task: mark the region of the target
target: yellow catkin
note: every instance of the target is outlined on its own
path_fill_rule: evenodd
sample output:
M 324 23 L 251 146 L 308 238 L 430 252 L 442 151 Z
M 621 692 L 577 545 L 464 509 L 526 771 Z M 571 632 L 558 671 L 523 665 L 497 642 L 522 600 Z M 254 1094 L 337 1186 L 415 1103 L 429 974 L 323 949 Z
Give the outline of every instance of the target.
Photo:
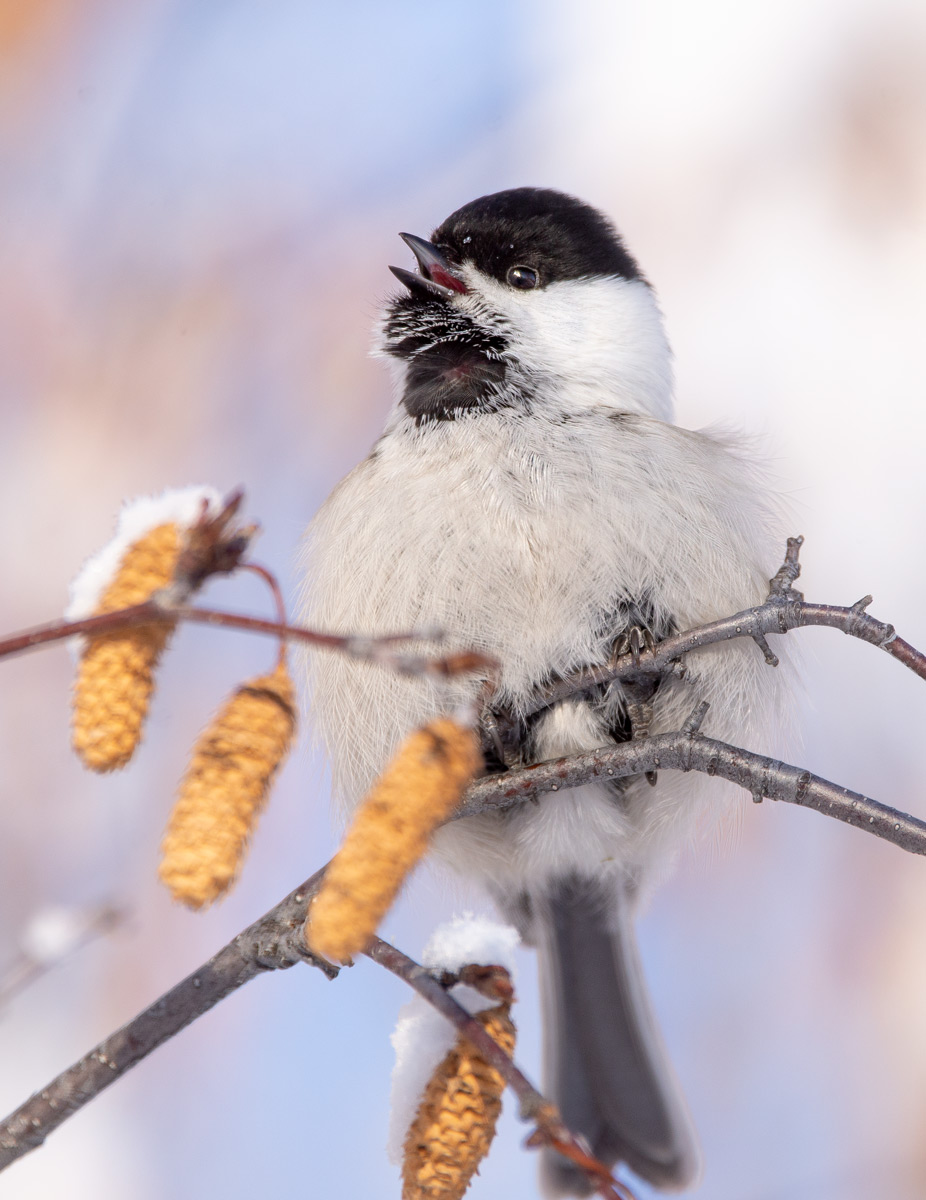
M 460 1037 L 430 1079 L 404 1143 L 402 1200 L 460 1200 L 489 1149 L 494 1136 L 505 1084 L 502 1075 L 484 1060 L 465 1038 Z M 510 1055 L 514 1050 L 516 1030 L 509 1016 L 509 1006 L 505 1004 L 477 1013 L 476 1018 L 499 1045 Z
M 129 761 L 140 739 L 154 684 L 154 671 L 174 627 L 165 623 L 88 636 L 79 666 L 73 698 L 72 745 L 86 766 L 102 773 L 122 767 Z M 106 588 L 94 614 L 107 613 L 143 602 L 171 581 L 180 548 L 180 534 L 175 524 L 168 523 L 155 527 L 128 548 L 110 585 Z
M 164 836 L 159 876 L 174 898 L 195 909 L 211 903 L 227 891 L 238 875 L 251 833 L 264 806 L 274 776 L 291 745 L 296 724 L 294 688 L 284 663 L 271 674 L 258 677 L 241 686 L 220 710 L 195 747 Z
M 482 763 L 478 739 L 474 731 L 447 717 L 437 719 L 408 736 L 361 805 L 341 847 L 328 868 L 320 891 L 311 908 L 305 937 L 311 949 L 332 961 L 346 961 L 365 949 L 408 874 L 426 851 L 431 834 L 454 810 L 465 787 Z

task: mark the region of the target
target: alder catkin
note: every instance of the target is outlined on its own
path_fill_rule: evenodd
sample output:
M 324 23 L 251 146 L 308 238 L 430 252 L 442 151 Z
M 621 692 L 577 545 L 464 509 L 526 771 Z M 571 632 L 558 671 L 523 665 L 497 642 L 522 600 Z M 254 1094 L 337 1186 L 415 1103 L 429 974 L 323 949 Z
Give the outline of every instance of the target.
M 73 695 L 72 745 L 86 766 L 98 772 L 108 772 L 126 765 L 138 745 L 154 685 L 154 674 L 158 660 L 174 629 L 174 623 L 134 626 L 114 632 L 86 635 Z M 125 550 L 116 573 L 102 595 L 93 615 L 108 613 L 143 602 L 171 581 L 180 549 L 181 535 L 175 523 L 164 523 L 152 529 Z
M 461 1035 L 437 1068 L 428 1083 L 404 1142 L 402 1200 L 460 1200 L 489 1149 L 494 1136 L 505 1083 L 501 1074 Z M 514 1051 L 516 1031 L 509 1014 L 509 1004 L 504 1004 L 479 1012 L 474 1017 L 509 1055 Z
M 320 890 L 310 909 L 305 937 L 311 949 L 331 961 L 346 961 L 364 950 L 409 873 L 425 852 L 432 832 L 455 810 L 463 791 L 482 763 L 479 741 L 474 730 L 444 716 L 409 734 L 364 800 L 340 848 L 328 868 Z
M 258 677 L 239 687 L 200 736 L 182 781 L 163 841 L 159 877 L 176 899 L 194 909 L 212 903 L 229 889 L 239 873 L 251 834 L 268 796 L 272 780 L 292 743 L 296 723 L 294 687 L 285 665 L 281 663 L 273 673 Z

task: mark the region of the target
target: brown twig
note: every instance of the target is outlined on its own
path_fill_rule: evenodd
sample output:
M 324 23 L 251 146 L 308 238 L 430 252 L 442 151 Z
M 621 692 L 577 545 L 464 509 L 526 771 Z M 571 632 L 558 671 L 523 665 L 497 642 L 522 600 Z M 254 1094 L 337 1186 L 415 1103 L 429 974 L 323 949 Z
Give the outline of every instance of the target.
M 418 655 L 394 651 L 397 643 L 434 638 L 434 631 L 400 633 L 376 637 L 328 634 L 280 621 L 251 617 L 219 610 L 183 605 L 169 605 L 154 599 L 138 605 L 73 621 L 57 620 L 0 640 L 0 659 L 28 651 L 81 634 L 105 632 L 134 626 L 185 621 L 190 623 L 235 629 L 298 641 L 343 652 L 353 657 L 381 664 L 405 674 L 425 674 L 449 676 L 477 671 L 493 671 L 497 666 L 495 660 L 479 652 L 469 651 L 440 656 Z
M 587 1149 L 564 1124 L 557 1110 L 534 1086 L 509 1056 L 475 1019 L 449 993 L 445 987 L 433 974 L 399 950 L 378 938 L 374 938 L 366 953 L 369 958 L 383 966 L 405 982 L 450 1021 L 455 1027 L 503 1077 L 519 1099 L 521 1120 L 534 1122 L 537 1128 L 527 1141 L 530 1146 L 546 1145 L 554 1148 L 586 1171 L 597 1192 L 610 1200 L 634 1200 L 631 1192 L 615 1179 L 607 1167 L 588 1153 Z
M 767 646 L 766 635 L 786 633 L 797 628 L 816 626 L 835 628 L 886 651 L 922 678 L 926 679 L 926 655 L 898 636 L 892 625 L 878 620 L 864 611 L 871 602 L 870 595 L 848 607 L 809 603 L 790 586 L 799 571 L 797 553 L 803 538 L 790 538 L 785 563 L 770 583 L 770 595 L 762 605 L 666 638 L 652 648 L 625 654 L 609 664 L 587 669 L 538 689 L 534 699 L 521 715 L 529 716 L 560 701 L 616 680 L 640 681 L 663 674 L 687 653 L 721 642 L 749 636 L 756 641 L 771 666 L 778 662 Z M 115 612 L 71 622 L 55 621 L 0 640 L 0 659 L 80 634 L 99 632 L 162 621 L 182 621 L 236 629 L 294 640 L 340 651 L 409 674 L 453 675 L 478 671 L 493 673 L 499 665 L 490 656 L 473 651 L 434 657 L 395 652 L 396 643 L 435 637 L 435 631 L 412 632 L 378 637 L 328 635 L 301 626 L 205 608 L 183 605 L 169 606 L 155 600 Z
M 287 623 L 287 613 L 282 591 L 276 576 L 267 568 L 259 564 L 251 562 L 241 563 L 242 569 L 252 572 L 264 580 L 271 592 L 274 602 L 277 620 L 281 625 Z M 281 636 L 279 646 L 279 653 L 278 662 L 282 665 L 285 660 L 287 642 L 285 638 Z

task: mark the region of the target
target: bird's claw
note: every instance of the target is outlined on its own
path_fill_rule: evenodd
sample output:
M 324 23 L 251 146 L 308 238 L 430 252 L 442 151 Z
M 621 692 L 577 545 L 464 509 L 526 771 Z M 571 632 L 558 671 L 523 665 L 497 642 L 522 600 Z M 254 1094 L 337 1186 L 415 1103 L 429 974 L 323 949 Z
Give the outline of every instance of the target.
M 521 764 L 519 748 L 521 733 L 519 722 L 511 710 L 487 708 L 483 709 L 480 721 L 482 730 L 483 752 L 490 770 L 508 770 Z
M 630 625 L 615 640 L 612 656 L 616 659 L 628 653 L 631 653 L 635 666 L 639 663 L 640 656 L 644 650 L 653 651 L 657 645 L 652 631 L 644 625 Z

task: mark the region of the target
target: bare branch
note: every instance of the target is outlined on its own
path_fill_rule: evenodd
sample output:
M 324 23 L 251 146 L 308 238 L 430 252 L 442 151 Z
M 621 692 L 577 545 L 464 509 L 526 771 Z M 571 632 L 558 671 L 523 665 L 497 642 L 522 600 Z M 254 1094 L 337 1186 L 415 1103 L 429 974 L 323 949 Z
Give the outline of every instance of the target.
M 470 786 L 456 818 L 512 806 L 541 795 L 594 780 L 621 778 L 659 769 L 696 770 L 732 781 L 759 800 L 765 797 L 811 808 L 878 836 L 911 853 L 926 854 L 926 823 L 795 767 L 704 736 L 698 731 L 708 707 L 703 703 L 696 708 L 681 731 L 599 749 L 500 774 L 483 777 Z M 209 961 L 24 1104 L 0 1126 L 0 1170 L 41 1143 L 62 1122 L 150 1052 L 257 974 L 306 961 L 334 977 L 338 970 L 309 952 L 302 937 L 307 908 L 320 883 L 324 868 L 255 923 L 248 927 Z M 473 1040 L 483 1049 L 473 1030 Z
M 756 801 L 767 798 L 807 807 L 859 828 L 914 854 L 926 854 L 926 822 L 818 777 L 808 771 L 705 736 L 697 732 L 707 706 L 702 703 L 695 710 L 682 731 L 654 736 L 645 740 L 614 745 L 482 778 L 470 786 L 457 816 L 466 816 L 491 810 L 504 809 L 547 793 L 567 789 L 598 779 L 612 780 L 661 769 L 701 772 L 729 780 L 749 792 Z
M 638 682 L 678 668 L 678 660 L 689 652 L 720 642 L 748 636 L 756 642 L 770 666 L 778 663 L 768 644 L 766 636 L 809 626 L 832 627 L 884 650 L 926 680 L 926 655 L 896 635 L 893 625 L 878 620 L 864 611 L 872 597 L 866 597 L 849 607 L 808 603 L 790 586 L 799 571 L 796 552 L 804 539 L 790 538 L 785 563 L 770 583 L 770 595 L 762 605 L 669 637 L 650 648 L 636 648 L 605 665 L 584 670 L 539 689 L 522 716 L 528 716 L 565 699 L 616 680 Z M 436 657 L 397 652 L 393 647 L 398 643 L 439 637 L 438 631 L 428 630 L 377 637 L 328 635 L 302 626 L 187 605 L 171 605 L 154 599 L 133 607 L 72 622 L 56 621 L 0 640 L 0 659 L 80 634 L 95 633 L 146 624 L 180 621 L 239 629 L 338 650 L 358 658 L 379 663 L 402 673 L 447 676 L 479 671 L 493 675 L 499 664 L 489 656 L 473 650 Z
M 338 969 L 308 953 L 302 935 L 307 905 L 317 889 L 324 872 L 324 867 L 259 920 L 247 928 L 200 968 L 187 977 L 27 1101 L 0 1125 L 0 1170 L 41 1145 L 52 1131 L 146 1056 L 239 987 L 265 971 L 289 967 L 301 960 L 312 963 L 333 979 Z
M 799 573 L 798 552 L 803 538 L 789 538 L 786 561 L 770 582 L 769 596 L 762 605 L 666 638 L 653 647 L 622 655 L 611 663 L 576 673 L 538 690 L 535 699 L 523 715 L 528 716 L 574 695 L 583 693 L 615 680 L 634 682 L 664 674 L 684 655 L 712 644 L 747 637 L 755 640 L 769 665 L 777 665 L 777 660 L 766 640 L 768 635 L 780 635 L 797 628 L 820 626 L 834 628 L 885 651 L 926 680 L 926 655 L 896 635 L 894 627 L 871 616 L 865 610 L 873 598 L 868 596 L 848 607 L 809 603 L 791 586 Z
M 378 663 L 404 674 L 449 676 L 477 671 L 493 672 L 498 664 L 491 657 L 472 650 L 441 656 L 417 655 L 394 650 L 395 644 L 425 639 L 434 640 L 436 631 L 428 630 L 375 637 L 327 634 L 281 621 L 258 618 L 219 610 L 183 605 L 170 605 L 154 598 L 146 602 L 126 608 L 73 621 L 57 620 L 0 640 L 0 659 L 28 651 L 81 634 L 108 632 L 136 626 L 166 623 L 172 625 L 179 621 L 242 630 L 310 644 L 343 652 L 355 658 Z
M 911 853 L 926 854 L 926 823 L 782 762 L 704 736 L 699 730 L 708 706 L 700 704 L 678 732 L 606 747 L 560 759 L 484 777 L 471 785 L 455 818 L 504 808 L 597 779 L 614 779 L 661 770 L 699 771 L 727 779 L 748 791 L 756 801 L 767 798 L 809 807 L 883 838 Z M 324 868 L 207 962 L 11 1115 L 0 1128 L 0 1170 L 40 1144 L 62 1122 L 150 1052 L 256 975 L 305 960 L 333 978 L 338 970 L 309 952 L 302 937 L 307 908 L 318 887 Z M 926 656 L 896 636 L 893 627 L 867 615 L 868 596 L 848 608 L 808 604 L 792 586 L 799 572 L 798 555 L 801 539 L 789 539 L 786 561 L 771 582 L 769 598 L 763 605 L 626 655 L 611 664 L 553 684 L 539 696 L 534 711 L 614 679 L 638 681 L 679 668 L 678 657 L 703 646 L 744 636 L 754 639 L 770 664 L 774 659 L 765 637 L 809 625 L 830 626 L 885 650 L 926 679 Z M 435 659 L 395 652 L 392 647 L 407 636 L 378 639 L 322 635 L 295 625 L 156 601 L 76 622 L 56 622 L 0 642 L 0 657 L 81 633 L 180 619 L 235 628 L 324 645 L 407 672 L 448 674 L 476 670 L 493 671 L 497 664 L 482 654 L 467 653 Z M 400 975 L 449 1017 L 501 1072 L 522 1100 L 522 1115 L 539 1125 L 529 1144 L 549 1144 L 588 1171 L 598 1191 L 614 1200 L 631 1197 L 564 1127 L 556 1113 L 477 1022 L 455 1003 L 438 980 L 398 951 L 376 939 L 369 956 Z
M 275 636 L 281 640 L 280 657 L 286 640 L 297 640 L 340 651 L 354 657 L 383 664 L 403 674 L 448 676 L 480 670 L 494 679 L 498 666 L 494 659 L 477 652 L 460 652 L 445 656 L 417 655 L 395 651 L 396 644 L 416 640 L 440 640 L 440 631 L 430 630 L 375 637 L 325 634 L 287 623 L 282 594 L 276 577 L 265 566 L 243 560 L 258 526 L 240 526 L 235 523 L 244 495 L 242 488 L 232 492 L 217 512 L 210 512 L 210 501 L 204 497 L 198 519 L 184 531 L 170 580 L 139 604 L 71 621 L 57 620 L 0 640 L 0 659 L 79 635 L 108 633 L 139 626 L 166 625 L 172 629 L 178 621 L 216 625 Z M 190 606 L 187 602 L 211 576 L 231 574 L 238 570 L 247 570 L 260 575 L 271 589 L 278 619 L 274 621 Z
M 51 1132 L 147 1055 L 239 987 L 265 971 L 287 968 L 302 960 L 320 968 L 331 979 L 339 970 L 306 950 L 303 933 L 307 910 L 323 878 L 324 867 L 194 972 L 26 1102 L 0 1125 L 0 1171 L 43 1143 Z M 370 958 L 396 973 L 443 1013 L 501 1073 L 520 1099 L 522 1119 L 534 1121 L 538 1128 L 532 1144 L 549 1144 L 587 1170 L 601 1194 L 611 1200 L 634 1200 L 630 1191 L 613 1179 L 607 1168 L 592 1157 L 564 1125 L 555 1111 L 502 1049 L 429 972 L 396 949 L 376 937 L 368 952 Z

